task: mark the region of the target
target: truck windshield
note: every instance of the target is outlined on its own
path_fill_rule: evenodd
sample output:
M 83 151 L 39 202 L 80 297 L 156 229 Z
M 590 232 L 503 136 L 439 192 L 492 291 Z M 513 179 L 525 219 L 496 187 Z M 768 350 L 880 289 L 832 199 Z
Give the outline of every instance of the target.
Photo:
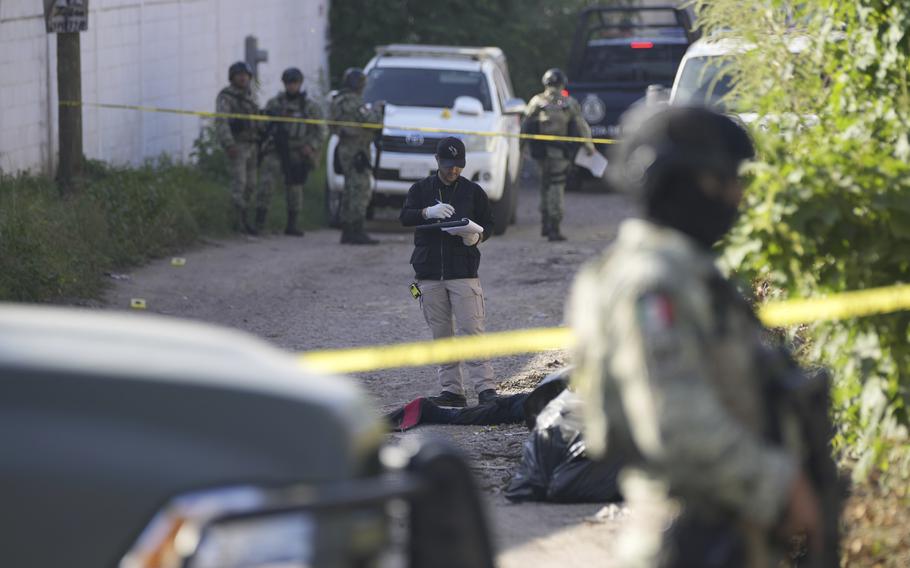
M 733 81 L 731 76 L 724 72 L 724 63 L 722 58 L 707 56 L 703 57 L 693 57 L 687 60 L 680 73 L 675 101 L 681 104 L 695 104 L 711 106 L 725 109 L 731 106 L 732 101 L 729 95 L 733 87 Z
M 612 83 L 671 84 L 676 73 L 678 65 L 687 48 L 687 42 L 662 39 L 632 38 L 604 39 L 590 41 L 584 52 L 582 62 L 579 67 L 580 75 L 572 78 L 573 82 L 607 82 Z
M 374 68 L 369 73 L 363 99 L 367 102 L 382 100 L 395 105 L 404 106 L 441 108 L 452 108 L 457 97 L 468 96 L 478 99 L 482 103 L 484 111 L 492 111 L 492 106 L 489 86 L 484 73 L 472 71 L 411 68 Z

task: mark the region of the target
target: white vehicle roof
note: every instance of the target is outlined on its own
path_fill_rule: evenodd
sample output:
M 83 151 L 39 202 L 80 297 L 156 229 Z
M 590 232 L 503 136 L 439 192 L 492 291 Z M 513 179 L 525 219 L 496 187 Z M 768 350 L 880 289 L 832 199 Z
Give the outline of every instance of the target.
M 377 47 L 376 52 L 379 57 L 387 56 L 410 57 L 431 57 L 445 59 L 465 59 L 479 61 L 484 60 L 505 61 L 505 57 L 501 49 L 497 47 L 469 47 L 415 44 L 393 44 Z
M 469 70 L 478 71 L 483 68 L 483 63 L 488 62 L 499 67 L 505 77 L 509 76 L 505 55 L 499 47 L 470 47 L 416 44 L 392 44 L 376 47 L 376 55 L 367 67 L 391 67 Z
M 725 38 L 713 38 L 709 37 L 700 39 L 692 43 L 686 52 L 684 58 L 721 56 L 744 52 L 756 48 L 755 44 L 740 39 L 727 37 Z M 798 53 L 804 50 L 807 46 L 809 40 L 804 36 L 798 35 L 792 37 L 789 41 L 789 48 L 792 53 Z
M 465 60 L 452 60 L 431 58 L 415 57 L 380 57 L 367 67 L 369 69 L 376 67 L 383 68 L 405 68 L 436 69 L 466 71 L 481 71 L 481 63 L 477 61 Z

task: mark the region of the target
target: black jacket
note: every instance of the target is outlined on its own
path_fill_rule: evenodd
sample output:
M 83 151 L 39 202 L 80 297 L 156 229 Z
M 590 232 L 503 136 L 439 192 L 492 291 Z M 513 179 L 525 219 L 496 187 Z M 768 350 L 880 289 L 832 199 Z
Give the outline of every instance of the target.
M 485 240 L 493 233 L 494 221 L 486 193 L 479 185 L 463 177 L 459 177 L 455 184 L 447 186 L 434 174 L 415 183 L 409 191 L 399 217 L 403 226 L 416 226 L 440 221 L 423 219 L 422 212 L 424 208 L 436 205 L 438 199 L 455 207 L 455 212 L 450 221 L 467 217 L 485 229 L 480 239 Z M 414 268 L 417 279 L 445 280 L 477 277 L 481 253 L 476 246 L 466 246 L 460 236 L 448 234 L 438 229 L 422 229 L 415 231 L 414 241 L 415 245 L 410 261 Z

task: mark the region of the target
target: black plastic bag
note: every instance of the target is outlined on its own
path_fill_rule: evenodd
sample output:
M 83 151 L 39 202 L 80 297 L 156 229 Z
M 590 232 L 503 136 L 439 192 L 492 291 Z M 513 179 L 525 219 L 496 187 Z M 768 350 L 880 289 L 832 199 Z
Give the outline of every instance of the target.
M 593 461 L 587 458 L 582 432 L 582 402 L 576 394 L 566 389 L 543 409 L 537 417 L 534 429 L 524 444 L 522 459 L 505 493 L 510 501 L 545 501 L 570 503 L 581 502 L 614 502 L 622 500 L 617 479 L 621 466 L 617 460 Z

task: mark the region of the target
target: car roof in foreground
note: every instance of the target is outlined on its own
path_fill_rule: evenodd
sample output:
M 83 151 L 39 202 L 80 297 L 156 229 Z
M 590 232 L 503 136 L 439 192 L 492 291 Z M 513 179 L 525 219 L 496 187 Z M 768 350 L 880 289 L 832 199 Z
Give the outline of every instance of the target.
M 102 312 L 82 309 L 32 306 L 0 303 L 0 367 L 50 372 L 59 371 L 60 381 L 77 376 L 103 376 L 122 381 L 134 380 L 179 383 L 252 392 L 318 403 L 347 414 L 364 402 L 360 390 L 347 379 L 316 374 L 302 368 L 293 356 L 245 333 L 202 323 L 155 315 L 120 312 Z

